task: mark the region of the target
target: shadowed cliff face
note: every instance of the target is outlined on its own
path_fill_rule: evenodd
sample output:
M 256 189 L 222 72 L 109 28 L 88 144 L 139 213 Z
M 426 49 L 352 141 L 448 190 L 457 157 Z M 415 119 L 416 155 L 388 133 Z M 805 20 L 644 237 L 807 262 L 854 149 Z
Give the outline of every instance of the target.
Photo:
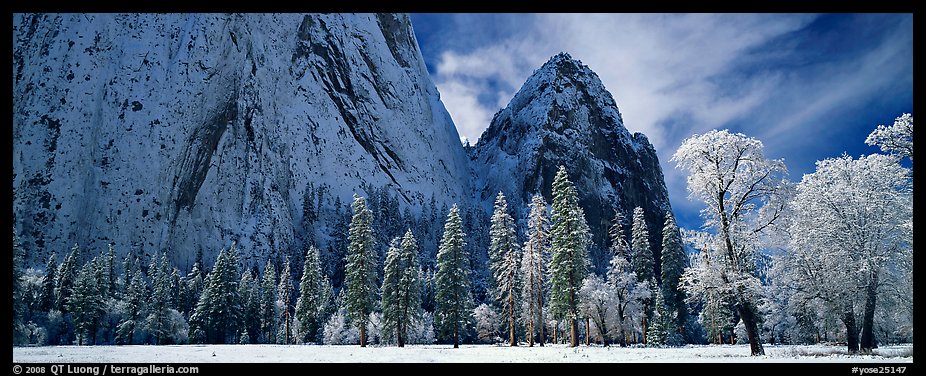
M 645 211 L 653 248 L 658 260 L 661 249 L 661 231 L 666 210 L 671 210 L 663 177 L 655 151 L 644 135 L 639 133 L 631 135 L 626 129 L 614 100 L 604 87 L 595 73 L 565 53 L 552 57 L 528 79 L 506 108 L 498 112 L 473 151 L 474 169 L 483 176 L 477 186 L 479 197 L 487 208 L 500 190 L 523 211 L 518 213 L 522 221 L 526 216 L 526 207 L 532 195 L 539 192 L 550 203 L 552 182 L 559 165 L 565 166 L 580 195 L 580 201 L 593 234 L 593 245 L 590 253 L 593 263 L 599 272 L 603 272 L 609 260 L 607 233 L 616 209 L 625 215 L 625 235 L 630 233 L 630 221 L 634 207 L 641 206 Z
M 61 254 L 76 243 L 93 254 L 112 241 L 119 253 L 167 251 L 178 266 L 188 266 L 198 248 L 210 257 L 237 240 L 243 261 L 301 250 L 303 192 L 309 183 L 331 186 L 330 193 L 349 203 L 354 192 L 364 195 L 363 184 L 391 187 L 414 211 L 433 194 L 446 202 L 465 201 L 472 192 L 468 162 L 455 129 L 424 66 L 407 15 L 300 15 L 296 14 L 212 15 L 16 14 L 13 19 L 13 116 L 14 217 L 32 263 L 41 263 L 53 250 Z

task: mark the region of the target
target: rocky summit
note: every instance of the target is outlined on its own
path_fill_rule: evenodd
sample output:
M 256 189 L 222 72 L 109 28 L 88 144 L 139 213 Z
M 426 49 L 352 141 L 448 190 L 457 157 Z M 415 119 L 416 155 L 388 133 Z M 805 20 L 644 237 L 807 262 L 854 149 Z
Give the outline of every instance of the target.
M 633 209 L 638 206 L 644 209 L 652 246 L 658 259 L 661 247 L 661 231 L 666 211 L 671 210 L 666 187 L 656 152 L 643 133 L 632 134 L 626 129 L 615 101 L 594 72 L 564 52 L 553 57 L 531 75 L 506 107 L 497 113 L 471 153 L 477 177 L 478 197 L 487 209 L 500 190 L 522 211 L 517 217 L 525 218 L 528 203 L 534 194 L 541 193 L 548 203 L 552 201 L 551 186 L 559 165 L 565 166 L 579 193 L 580 202 L 593 235 L 593 245 L 590 253 L 593 265 L 602 273 L 610 258 L 608 232 L 616 211 L 620 211 L 626 220 L 624 233 L 629 236 Z

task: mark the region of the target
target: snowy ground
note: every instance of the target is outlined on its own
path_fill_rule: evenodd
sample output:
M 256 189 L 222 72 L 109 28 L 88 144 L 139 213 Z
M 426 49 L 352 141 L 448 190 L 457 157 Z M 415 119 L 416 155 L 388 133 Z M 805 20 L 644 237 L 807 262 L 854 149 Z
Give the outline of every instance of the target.
M 515 347 L 484 345 L 465 345 L 458 349 L 443 345 L 411 345 L 404 348 L 383 347 L 292 345 L 180 345 L 176 346 L 93 346 L 13 347 L 13 363 L 69 363 L 82 362 L 105 363 L 208 363 L 212 362 L 227 363 L 253 363 L 374 362 L 456 363 L 463 362 L 500 363 L 544 363 L 661 362 L 760 362 L 869 363 L 873 362 L 912 363 L 912 345 L 886 346 L 876 350 L 876 356 L 848 356 L 844 347 L 816 345 L 810 346 L 766 346 L 766 357 L 750 357 L 748 345 L 694 346 L 661 349 L 655 348 L 585 347 L 572 348 L 562 345 L 529 348 L 525 346 Z

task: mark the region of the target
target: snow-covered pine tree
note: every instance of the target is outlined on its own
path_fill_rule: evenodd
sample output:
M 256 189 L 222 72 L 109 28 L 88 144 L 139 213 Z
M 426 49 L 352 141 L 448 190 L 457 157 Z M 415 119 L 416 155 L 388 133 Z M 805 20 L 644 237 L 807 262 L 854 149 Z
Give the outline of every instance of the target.
M 71 251 L 64 259 L 58 269 L 55 289 L 56 301 L 56 308 L 64 314 L 69 312 L 68 306 L 67 302 L 69 298 L 77 276 L 77 260 L 79 256 L 79 246 L 75 244 Z
M 55 285 L 56 275 L 58 267 L 56 254 L 53 252 L 49 257 L 46 264 L 45 273 L 42 280 L 42 285 L 39 297 L 39 311 L 48 312 L 55 308 Z
M 571 346 L 578 347 L 578 292 L 588 272 L 588 247 L 590 240 L 590 235 L 583 211 L 579 205 L 575 187 L 568 177 L 565 167 L 560 166 L 553 183 L 553 200 L 551 220 L 551 258 L 549 266 L 551 289 L 550 301 L 552 312 L 557 319 L 569 321 L 571 332 Z
M 161 254 L 161 258 L 156 255 L 152 258 L 149 268 L 149 274 L 151 281 L 152 294 L 150 299 L 148 316 L 146 322 L 147 331 L 154 337 L 154 341 L 156 345 L 164 344 L 169 313 L 170 286 L 168 270 L 169 265 L 167 259 L 166 254 Z
M 320 343 L 321 330 L 326 320 L 326 310 L 332 298 L 330 284 L 326 275 L 322 272 L 319 251 L 315 246 L 309 246 L 304 261 L 303 272 L 300 282 L 300 292 L 295 311 L 298 336 L 296 340 L 306 343 Z
M 201 250 L 198 254 L 197 261 L 195 261 L 190 272 L 185 277 L 181 286 L 179 310 L 188 319 L 195 307 L 198 299 L 202 292 L 204 284 L 204 267 L 201 261 Z
M 75 328 L 75 332 L 78 346 L 83 345 L 85 338 L 90 340 L 93 345 L 100 318 L 104 315 L 104 304 L 102 280 L 98 277 L 101 273 L 101 261 L 98 257 L 83 266 L 74 281 L 73 289 L 67 300 L 67 306 L 72 315 Z
M 655 307 L 652 324 L 647 327 L 646 336 L 646 347 L 661 347 L 667 344 L 668 333 L 674 325 L 672 317 L 672 313 L 668 308 L 661 289 L 656 289 L 653 305 Z
M 242 311 L 240 315 L 241 321 L 241 328 L 239 332 L 239 343 L 242 344 L 250 343 L 258 338 L 260 331 L 260 293 L 259 286 L 251 270 L 247 269 L 243 271 L 238 287 L 238 293 L 240 298 Z
M 135 344 L 136 332 L 141 326 L 141 322 L 148 296 L 147 290 L 144 278 L 140 270 L 136 268 L 131 268 L 124 271 L 125 275 L 124 279 L 126 284 L 126 288 L 123 300 L 126 305 L 126 314 L 123 320 L 118 324 L 117 328 L 116 343 L 123 344 L 131 345 Z
M 261 338 L 264 343 L 276 343 L 275 339 L 277 317 L 278 310 L 276 304 L 276 289 L 277 283 L 276 274 L 269 257 L 265 263 L 260 292 L 260 304 Z
M 522 299 L 523 303 L 522 310 L 523 318 L 527 325 L 528 346 L 533 346 L 535 335 L 539 336 L 540 346 L 544 346 L 545 338 L 543 311 L 547 277 L 547 265 L 549 261 L 549 251 L 550 247 L 548 207 L 542 195 L 536 194 L 532 197 L 528 219 L 527 240 L 525 241 L 520 268 L 520 272 L 524 282 L 522 286 Z
M 661 264 L 661 277 L 663 297 L 669 310 L 676 312 L 676 316 L 672 321 L 678 325 L 673 328 L 668 328 L 670 339 L 685 338 L 684 327 L 688 319 L 688 310 L 685 301 L 684 291 L 679 289 L 679 282 L 687 263 L 687 259 L 678 226 L 672 213 L 667 211 L 663 230 Z M 677 345 L 673 341 L 669 341 L 671 345 Z
M 190 341 L 197 341 L 201 340 L 207 343 L 238 343 L 239 314 L 241 310 L 238 286 L 240 275 L 238 271 L 238 258 L 235 242 L 228 251 L 221 251 L 212 270 L 207 276 L 204 289 L 190 320 Z
M 371 211 L 367 209 L 365 199 L 355 194 L 352 206 L 353 214 L 349 229 L 347 258 L 345 275 L 345 308 L 351 322 L 358 327 L 360 335 L 360 347 L 366 347 L 366 325 L 371 312 L 375 309 L 376 302 L 377 260 L 377 254 L 375 250 Z
M 111 298 L 116 296 L 117 288 L 116 284 L 117 278 L 115 268 L 115 255 L 114 244 L 110 243 L 108 246 L 108 251 L 105 257 L 105 263 L 104 267 L 106 282 L 106 297 Z
M 279 325 L 278 332 L 278 339 L 277 343 L 290 344 L 292 325 L 292 293 L 293 287 L 291 273 L 290 262 L 288 257 L 286 257 L 283 268 L 281 272 L 277 289 L 277 294 L 276 303 L 279 317 L 278 321 Z
M 466 243 L 458 206 L 455 203 L 449 212 L 437 256 L 436 289 L 435 301 L 436 305 L 435 316 L 435 325 L 441 340 L 452 340 L 455 348 L 459 348 L 460 338 L 472 322 L 473 302 L 470 285 L 470 271 L 467 264 L 469 258 L 465 250 Z
M 651 290 L 657 289 L 654 271 L 654 266 L 655 262 L 652 250 L 650 246 L 648 229 L 645 221 L 644 212 L 641 207 L 636 207 L 634 210 L 631 233 L 632 261 L 638 280 L 638 284 L 645 284 Z M 644 313 L 641 323 L 644 335 L 648 332 L 648 326 L 653 317 L 654 307 L 652 300 L 647 298 L 642 300 Z M 646 337 L 644 337 L 644 345 L 645 343 Z
M 496 197 L 494 211 L 491 220 L 489 258 L 491 263 L 490 268 L 493 276 L 492 295 L 495 301 L 499 303 L 502 309 L 502 314 L 507 322 L 509 331 L 509 346 L 517 346 L 516 331 L 517 319 L 521 301 L 521 274 L 519 268 L 521 260 L 521 255 L 516 236 L 514 220 L 508 212 L 508 207 L 504 194 L 500 191 Z
M 409 228 L 403 237 L 394 238 L 387 253 L 384 270 L 384 279 L 382 289 L 382 330 L 384 338 L 395 340 L 399 347 L 403 347 L 408 337 L 410 328 L 415 326 L 421 316 L 421 293 L 418 260 L 418 249 L 417 242 Z

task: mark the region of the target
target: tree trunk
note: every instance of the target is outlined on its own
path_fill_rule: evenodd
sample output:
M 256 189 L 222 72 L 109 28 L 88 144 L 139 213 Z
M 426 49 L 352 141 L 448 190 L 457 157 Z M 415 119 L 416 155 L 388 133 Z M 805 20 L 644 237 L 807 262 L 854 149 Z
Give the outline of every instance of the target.
M 578 326 L 577 319 L 575 318 L 570 319 L 571 325 L 571 347 L 577 347 L 578 345 Z
M 585 321 L 586 327 L 586 346 L 590 346 L 590 334 L 591 336 L 590 327 L 590 321 L 589 317 L 586 317 L 586 323 Z
M 509 287 L 509 316 L 510 346 L 517 346 L 516 337 L 515 316 L 514 311 L 513 288 L 513 282 Z
M 647 319 L 645 313 L 642 319 L 643 337 L 643 341 L 642 341 L 645 348 L 647 341 L 646 335 L 647 331 Z
M 452 347 L 457 348 L 459 347 L 458 332 L 458 320 L 455 320 L 453 328 L 454 346 Z
M 359 330 L 360 331 L 359 335 L 360 339 L 360 347 L 366 347 L 365 334 L 365 323 L 361 322 Z
M 861 343 L 861 354 L 871 354 L 873 349 L 875 348 L 875 340 L 873 330 L 873 323 L 875 307 L 877 296 L 877 291 L 879 276 L 877 271 L 874 271 L 871 276 L 867 290 L 867 295 L 862 324 Z
M 403 332 L 401 323 L 398 324 L 396 330 L 397 344 L 399 348 L 404 347 L 404 339 L 402 333 Z
M 756 356 L 765 355 L 764 349 L 760 339 L 757 322 L 757 319 L 754 308 L 749 303 L 741 302 L 737 307 L 746 330 L 750 345 L 751 353 L 752 356 Z M 732 335 L 731 337 L 731 343 L 732 341 Z
M 857 354 L 859 351 L 859 343 L 858 330 L 854 312 L 852 311 L 851 303 L 847 303 L 845 309 L 843 320 L 846 328 L 847 350 L 849 354 Z

